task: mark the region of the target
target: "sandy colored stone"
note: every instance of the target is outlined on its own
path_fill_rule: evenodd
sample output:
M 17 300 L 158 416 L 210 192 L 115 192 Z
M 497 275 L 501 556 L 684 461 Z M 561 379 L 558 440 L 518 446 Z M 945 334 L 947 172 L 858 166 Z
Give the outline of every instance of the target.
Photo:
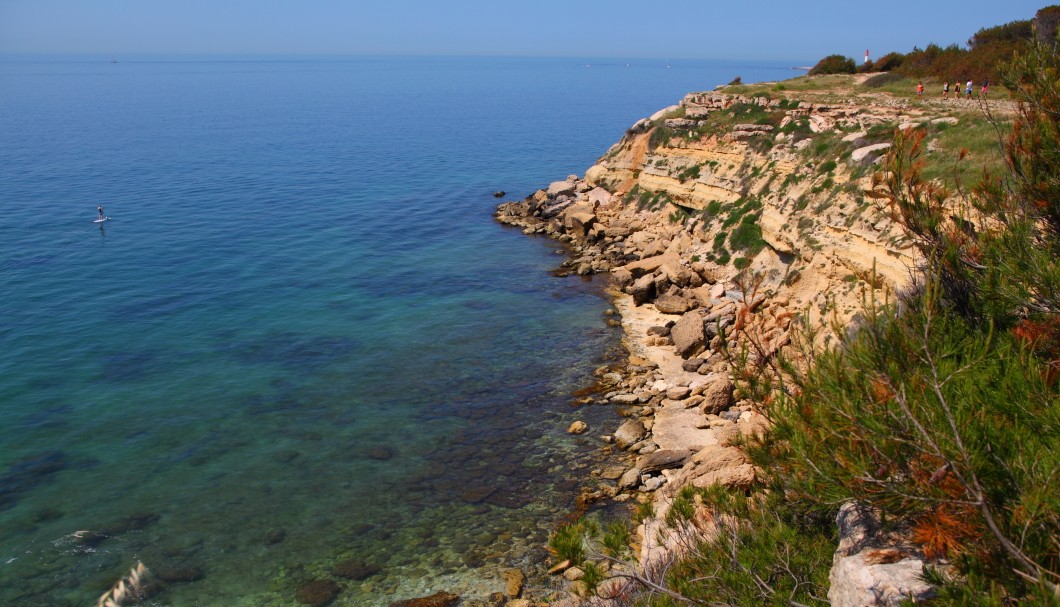
M 691 311 L 684 314 L 671 329 L 671 338 L 678 354 L 684 358 L 694 355 L 705 346 L 706 335 L 702 315 L 697 311 Z
M 644 438 L 646 434 L 646 429 L 641 421 L 634 419 L 630 419 L 625 422 L 615 431 L 614 436 L 616 445 L 621 449 L 625 449 Z
M 717 414 L 729 408 L 733 402 L 733 384 L 728 378 L 723 378 L 715 381 L 705 388 L 702 393 L 703 399 L 700 406 L 701 412 L 705 414 Z
M 708 429 L 700 429 L 695 427 L 696 423 L 701 417 L 699 411 L 682 408 L 664 408 L 657 412 L 652 430 L 652 438 L 661 450 L 677 450 L 688 449 L 697 450 L 709 445 L 718 443 L 713 432 Z
M 577 435 L 583 434 L 587 432 L 589 428 L 587 424 L 584 421 L 578 420 L 571 423 L 567 430 L 567 433 Z
M 522 594 L 526 578 L 525 574 L 519 569 L 515 568 L 506 569 L 501 572 L 501 576 L 505 583 L 505 592 L 508 597 L 517 598 Z

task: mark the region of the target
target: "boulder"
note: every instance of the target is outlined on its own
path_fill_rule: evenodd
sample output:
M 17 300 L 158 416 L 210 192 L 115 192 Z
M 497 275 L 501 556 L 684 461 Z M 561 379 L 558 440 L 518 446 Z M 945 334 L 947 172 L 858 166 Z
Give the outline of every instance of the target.
M 868 164 L 875 160 L 881 152 L 890 148 L 892 143 L 880 143 L 859 148 L 851 153 L 851 160 L 856 163 Z
M 833 607 L 897 606 L 902 604 L 923 602 L 935 596 L 934 588 L 923 580 L 924 562 L 914 555 L 906 555 L 897 550 L 881 550 L 882 538 L 878 536 L 878 520 L 870 510 L 852 503 L 841 506 L 837 519 L 840 537 L 839 547 L 834 556 L 829 582 L 828 599 Z M 888 552 L 888 559 L 873 558 L 881 552 Z
M 707 387 L 703 392 L 703 400 L 700 406 L 701 412 L 705 414 L 717 414 L 729 408 L 733 402 L 733 384 L 729 379 L 725 378 L 714 382 Z
M 857 146 L 859 146 L 864 143 L 867 133 L 866 131 L 859 131 L 857 132 L 851 133 L 845 136 L 841 140 L 842 142 L 851 143 Z
M 683 314 L 692 308 L 692 302 L 686 298 L 672 295 L 661 295 L 655 299 L 654 304 L 657 310 L 665 314 Z
M 674 386 L 666 390 L 666 398 L 670 400 L 677 401 L 685 399 L 691 394 L 691 389 L 687 386 Z
M 755 470 L 748 457 L 743 451 L 735 447 L 725 447 L 718 445 L 708 445 L 692 456 L 690 460 L 672 485 L 676 490 L 685 485 L 690 485 L 701 488 L 720 485 L 730 488 L 744 489 L 751 486 L 755 479 Z
M 508 597 L 517 598 L 521 595 L 526 579 L 526 575 L 519 569 L 514 568 L 503 570 L 501 574 L 506 586 L 506 593 Z
M 691 270 L 677 263 L 671 261 L 667 261 L 660 266 L 659 270 L 668 278 L 671 283 L 681 287 L 689 286 L 693 278 L 693 274 Z
M 650 274 L 642 276 L 626 288 L 626 292 L 631 295 L 635 306 L 639 306 L 651 300 L 654 296 L 656 291 L 654 277 Z
M 636 466 L 643 474 L 647 474 L 664 470 L 680 468 L 693 456 L 694 452 L 690 450 L 660 450 L 647 455 L 642 456 L 637 459 Z
M 578 435 L 583 434 L 588 431 L 589 427 L 584 421 L 578 420 L 571 423 L 567 430 L 567 434 Z
M 628 490 L 635 489 L 640 483 L 641 471 L 635 467 L 626 471 L 619 479 L 617 485 L 619 490 Z
M 633 275 L 626 268 L 619 267 L 612 270 L 612 283 L 617 287 L 623 289 L 633 283 Z
M 569 232 L 578 236 L 583 237 L 588 233 L 590 229 L 597 221 L 597 216 L 589 212 L 573 212 L 567 214 L 565 222 Z
M 595 187 L 587 193 L 588 200 L 594 207 L 601 206 L 609 206 L 614 200 L 614 196 L 609 192 L 603 188 L 599 187 Z
M 683 358 L 687 358 L 695 354 L 704 347 L 706 338 L 703 319 L 699 311 L 691 311 L 684 314 L 671 329 L 671 337 L 679 355 Z
M 569 195 L 574 194 L 576 185 L 570 181 L 557 181 L 552 183 L 551 183 L 547 190 L 547 194 L 551 198 L 557 197 L 561 195 Z
M 656 272 L 666 262 L 674 259 L 663 255 L 654 255 L 628 264 L 624 267 L 633 274 L 634 277 L 640 277 L 644 275 Z
M 643 424 L 639 420 L 631 419 L 625 422 L 615 431 L 614 436 L 616 445 L 621 449 L 625 449 L 644 438 L 647 431 Z

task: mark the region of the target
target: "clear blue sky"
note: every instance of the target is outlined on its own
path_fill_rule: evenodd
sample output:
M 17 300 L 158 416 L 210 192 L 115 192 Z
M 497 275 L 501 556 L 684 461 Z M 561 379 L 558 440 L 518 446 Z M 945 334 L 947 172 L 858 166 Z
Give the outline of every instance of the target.
M 765 1 L 748 0 L 636 2 L 629 0 L 319 0 L 0 0 L 0 53 L 67 53 L 110 55 L 151 54 L 416 54 L 564 56 L 741 59 L 816 59 L 833 52 L 860 58 L 867 47 L 875 57 L 890 50 L 909 51 L 914 46 L 962 44 L 980 28 L 1028 18 L 1049 2 L 1017 0 Z

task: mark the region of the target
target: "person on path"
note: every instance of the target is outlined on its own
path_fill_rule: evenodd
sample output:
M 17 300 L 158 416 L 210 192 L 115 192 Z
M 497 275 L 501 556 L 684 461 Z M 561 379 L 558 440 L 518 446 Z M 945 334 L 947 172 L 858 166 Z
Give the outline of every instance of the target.
M 956 80 L 954 84 L 954 98 L 956 99 L 960 99 L 961 95 L 961 91 L 960 80 Z
M 104 211 L 102 206 L 98 204 L 97 208 L 98 214 L 98 218 L 101 222 L 104 218 Z
M 948 81 L 946 81 L 943 86 L 943 97 L 944 99 L 948 98 L 949 91 L 950 87 L 950 85 Z
M 973 83 L 971 79 L 969 79 L 966 84 L 966 89 L 965 93 L 968 98 L 971 98 L 973 89 Z
M 918 82 L 918 84 L 916 88 L 916 91 L 918 98 L 922 98 L 924 89 L 924 86 L 922 82 Z
M 981 90 L 981 97 L 985 99 L 986 97 L 989 84 L 989 81 L 986 79 L 984 79 L 983 84 Z

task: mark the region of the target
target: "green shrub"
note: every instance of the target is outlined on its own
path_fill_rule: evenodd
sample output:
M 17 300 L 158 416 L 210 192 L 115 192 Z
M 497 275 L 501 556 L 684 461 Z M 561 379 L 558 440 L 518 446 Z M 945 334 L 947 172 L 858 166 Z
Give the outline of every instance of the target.
M 729 243 L 733 251 L 745 252 L 749 256 L 753 257 L 764 248 L 765 242 L 762 236 L 762 231 L 761 227 L 757 222 L 758 216 L 754 214 L 750 214 L 743 217 L 742 221 L 732 232 L 729 239 Z
M 701 165 L 698 164 L 687 167 L 679 172 L 677 176 L 678 180 L 682 183 L 690 179 L 694 180 L 700 178 L 701 169 Z
M 828 587 L 828 575 L 834 550 L 835 535 L 832 514 L 808 515 L 793 503 L 783 501 L 779 495 L 754 491 L 750 496 L 716 487 L 695 490 L 709 516 L 717 523 L 717 532 L 709 539 L 700 541 L 688 555 L 674 563 L 666 575 L 667 588 L 684 597 L 682 601 L 670 595 L 656 594 L 641 604 L 656 607 L 674 607 L 692 604 L 785 607 L 793 605 L 820 605 Z M 691 498 L 677 498 L 692 503 Z
M 853 74 L 857 71 L 857 67 L 853 59 L 837 54 L 830 55 L 822 59 L 809 71 L 808 75 L 847 74 Z
M 834 160 L 830 160 L 821 164 L 818 170 L 821 173 L 826 173 L 835 170 L 837 165 Z
M 667 143 L 675 134 L 674 130 L 663 125 L 656 125 L 649 136 L 648 149 L 653 150 L 662 145 Z
M 889 72 L 901 66 L 906 57 L 903 54 L 895 52 L 890 52 L 872 62 L 872 71 L 881 72 Z
M 614 558 L 618 557 L 629 550 L 631 534 L 628 524 L 620 520 L 616 520 L 609 523 L 606 527 L 606 531 L 602 539 L 602 543 L 605 554 Z
M 580 564 L 585 560 L 586 537 L 586 529 L 583 523 L 579 521 L 561 526 L 558 530 L 553 533 L 549 539 L 548 544 L 549 548 L 556 556 L 558 560 L 569 560 L 574 564 Z

